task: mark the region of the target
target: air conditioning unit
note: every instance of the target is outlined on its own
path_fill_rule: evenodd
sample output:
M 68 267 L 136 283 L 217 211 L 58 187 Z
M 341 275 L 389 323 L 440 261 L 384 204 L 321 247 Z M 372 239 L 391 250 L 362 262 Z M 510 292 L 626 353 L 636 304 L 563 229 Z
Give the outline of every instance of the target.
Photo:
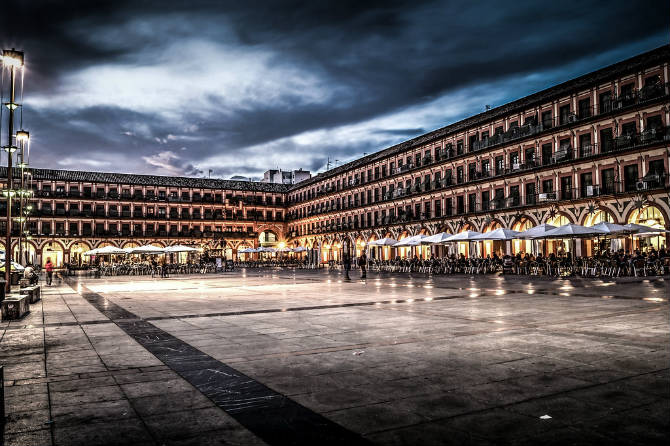
M 514 163 L 512 166 L 512 170 L 520 170 L 521 166 L 520 163 Z
M 567 121 L 569 123 L 573 123 L 577 121 L 577 116 L 574 114 L 570 114 L 569 116 L 568 114 Z
M 538 196 L 539 201 L 547 201 L 556 200 L 556 193 L 540 193 Z
M 639 190 L 646 190 L 647 188 L 647 182 L 643 181 L 638 181 L 636 184 L 636 189 Z
M 586 186 L 586 196 L 594 196 L 594 186 L 590 185 L 591 186 Z

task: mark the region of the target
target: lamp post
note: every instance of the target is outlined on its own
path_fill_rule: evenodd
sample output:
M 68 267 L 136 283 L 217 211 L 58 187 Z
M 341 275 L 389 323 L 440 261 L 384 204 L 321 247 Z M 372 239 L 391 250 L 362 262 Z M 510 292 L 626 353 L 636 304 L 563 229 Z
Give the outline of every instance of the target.
M 10 72 L 9 97 L 9 101 L 4 104 L 9 110 L 8 122 L 7 145 L 2 148 L 8 153 L 7 176 L 7 188 L 3 192 L 7 199 L 6 237 L 5 238 L 5 267 L 6 293 L 9 293 L 11 289 L 11 271 L 12 259 L 11 240 L 12 220 L 11 216 L 12 206 L 12 198 L 15 193 L 13 187 L 12 154 L 17 148 L 14 144 L 14 110 L 20 106 L 15 101 L 16 72 L 17 68 L 22 68 L 24 63 L 24 52 L 13 50 L 3 50 L 2 60 L 3 66 L 8 68 Z

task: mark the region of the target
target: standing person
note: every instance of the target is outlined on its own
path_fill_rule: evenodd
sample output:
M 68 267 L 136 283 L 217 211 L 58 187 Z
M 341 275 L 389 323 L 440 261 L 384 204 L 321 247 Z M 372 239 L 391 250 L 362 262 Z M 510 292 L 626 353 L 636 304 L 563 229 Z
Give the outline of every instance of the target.
M 46 262 L 45 267 L 47 278 L 47 286 L 51 286 L 53 278 L 54 265 L 53 264 L 50 258 L 47 258 Z
M 365 279 L 366 277 L 366 268 L 367 258 L 365 253 L 364 252 L 359 256 L 358 261 L 358 265 L 361 269 L 361 279 Z

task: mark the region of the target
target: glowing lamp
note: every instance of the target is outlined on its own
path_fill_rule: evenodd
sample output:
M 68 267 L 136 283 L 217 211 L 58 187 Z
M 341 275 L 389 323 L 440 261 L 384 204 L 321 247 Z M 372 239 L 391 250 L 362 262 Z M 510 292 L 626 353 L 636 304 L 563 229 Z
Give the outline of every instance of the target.
M 24 54 L 22 51 L 18 51 L 13 49 L 9 50 L 3 50 L 2 58 L 2 62 L 4 66 L 11 67 L 22 67 L 24 63 Z

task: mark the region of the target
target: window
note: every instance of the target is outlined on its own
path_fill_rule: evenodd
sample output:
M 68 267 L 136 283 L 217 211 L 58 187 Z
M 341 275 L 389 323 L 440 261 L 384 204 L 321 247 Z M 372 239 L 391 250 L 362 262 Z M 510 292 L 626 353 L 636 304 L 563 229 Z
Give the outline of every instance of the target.
M 591 133 L 587 133 L 579 136 L 579 152 L 581 157 L 589 156 L 593 154 L 591 146 Z
M 636 124 L 633 120 L 633 122 L 629 122 L 622 125 L 621 128 L 621 135 L 626 136 L 631 136 L 635 134 L 636 132 Z
M 525 201 L 527 205 L 531 205 L 535 204 L 536 200 L 535 182 L 530 182 L 530 183 L 526 183 L 525 188 Z
M 519 206 L 520 204 L 520 194 L 519 187 L 520 186 L 516 185 L 510 187 L 510 194 L 509 205 L 512 206 Z
M 489 176 L 490 174 L 490 160 L 488 159 L 484 160 L 482 160 L 481 165 L 482 175 L 485 176 Z
M 613 142 L 613 135 L 612 128 L 608 128 L 600 130 L 600 142 L 601 152 L 604 153 L 611 151 L 614 147 Z
M 472 193 L 468 195 L 468 211 L 472 213 L 477 211 L 476 206 L 476 193 Z
M 504 169 L 504 161 L 503 156 L 497 156 L 495 159 L 495 175 L 500 175 L 503 173 Z
M 547 143 L 542 145 L 541 149 L 542 155 L 542 164 L 545 165 L 551 164 L 552 160 L 552 143 Z
M 460 184 L 464 182 L 464 171 L 463 166 L 458 166 L 457 169 L 457 184 Z
M 568 122 L 569 117 L 570 113 L 570 106 L 568 105 L 564 105 L 559 108 L 559 124 L 562 125 L 567 124 Z
M 458 142 L 457 140 L 457 155 L 461 155 L 464 153 L 463 144 L 463 140 L 459 140 Z
M 638 180 L 638 168 L 637 164 L 633 164 L 624 167 L 624 185 L 625 191 L 632 191 L 636 190 L 636 184 Z
M 663 125 L 661 115 L 656 115 L 647 118 L 646 127 L 647 130 L 658 130 L 662 129 Z
M 580 192 L 581 198 L 588 197 L 596 195 L 595 194 L 593 187 L 592 172 L 587 172 L 589 173 L 584 173 L 580 174 Z
M 585 98 L 587 99 L 583 99 L 578 102 L 578 108 L 579 118 L 582 119 L 590 117 L 591 115 L 590 98 Z
M 465 213 L 464 204 L 464 197 L 462 196 L 458 196 L 457 199 L 457 214 L 461 214 Z
M 599 96 L 599 110 L 600 114 L 610 112 L 612 109 L 612 93 L 609 91 L 602 93 Z
M 436 217 L 440 217 L 442 216 L 441 211 L 441 200 L 435 200 L 434 204 L 435 216 Z
M 552 115 L 551 111 L 546 111 L 541 114 L 542 120 L 542 125 L 544 129 L 548 129 L 552 127 Z
M 565 177 L 561 177 L 561 199 L 565 200 L 569 200 L 572 199 L 572 177 L 570 176 L 563 176 Z
M 532 148 L 529 148 L 525 149 L 524 155 L 525 161 L 526 166 L 531 167 L 535 166 L 535 149 L 531 147 Z
M 482 210 L 489 210 L 490 208 L 490 192 L 488 191 L 483 191 L 481 194 L 481 206 Z
M 649 162 L 649 168 L 648 170 L 649 174 L 654 175 L 662 175 L 665 171 L 664 164 L 664 160 L 662 159 L 658 159 L 660 160 L 654 160 Z
M 551 179 L 547 179 L 549 180 L 543 180 L 542 183 L 542 192 L 545 193 L 552 193 L 553 191 L 553 180 Z

